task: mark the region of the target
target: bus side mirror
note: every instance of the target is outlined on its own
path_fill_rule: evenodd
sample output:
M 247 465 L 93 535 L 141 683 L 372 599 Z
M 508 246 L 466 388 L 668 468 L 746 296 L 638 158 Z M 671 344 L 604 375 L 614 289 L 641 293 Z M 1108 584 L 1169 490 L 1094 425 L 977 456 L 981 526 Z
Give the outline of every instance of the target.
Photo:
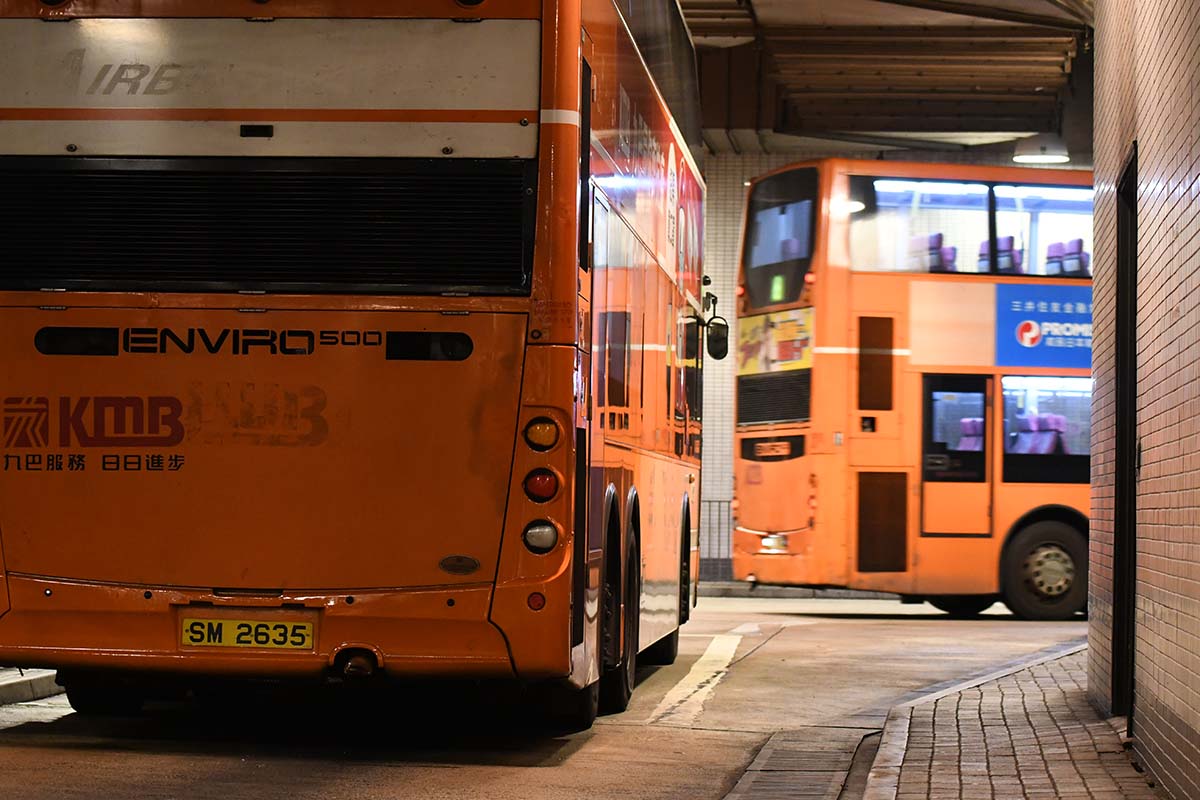
M 729 323 L 722 317 L 714 317 L 707 322 L 707 353 L 713 360 L 722 360 L 728 355 Z

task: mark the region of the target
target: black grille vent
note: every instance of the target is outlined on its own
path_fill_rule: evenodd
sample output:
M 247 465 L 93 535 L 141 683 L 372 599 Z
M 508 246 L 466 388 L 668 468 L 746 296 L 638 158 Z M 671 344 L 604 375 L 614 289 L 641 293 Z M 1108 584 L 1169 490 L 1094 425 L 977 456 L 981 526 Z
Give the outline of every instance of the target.
M 0 289 L 148 289 L 168 291 L 486 292 L 523 294 L 529 290 L 535 201 L 536 162 L 512 160 L 318 159 L 134 159 L 0 158 Z
M 742 424 L 794 421 L 808 421 L 810 417 L 811 369 L 804 369 L 758 375 L 737 377 L 737 423 Z

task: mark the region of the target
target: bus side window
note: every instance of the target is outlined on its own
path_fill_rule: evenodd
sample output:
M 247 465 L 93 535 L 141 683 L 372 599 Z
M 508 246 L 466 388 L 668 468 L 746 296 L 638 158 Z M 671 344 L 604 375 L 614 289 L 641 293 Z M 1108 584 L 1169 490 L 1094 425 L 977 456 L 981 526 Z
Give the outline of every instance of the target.
M 1003 479 L 1005 483 L 1088 483 L 1090 476 L 1090 427 L 1091 379 L 1083 377 L 1033 376 L 1005 376 L 1001 379 L 1004 414 L 1004 444 Z
M 893 319 L 885 317 L 859 317 L 858 389 L 858 409 L 863 410 L 884 411 L 893 409 Z
M 595 374 L 593 380 L 596 410 L 600 421 L 600 427 L 606 427 L 606 408 L 608 404 L 607 379 L 608 337 L 608 320 L 607 316 L 608 298 L 607 284 L 608 254 L 608 231 L 611 214 L 597 191 L 593 204 L 593 239 L 591 256 L 593 272 L 591 306 L 593 319 L 592 356 Z
M 700 421 L 702 414 L 702 391 L 701 368 L 702 350 L 700 342 L 701 329 L 696 318 L 692 317 L 685 323 L 685 340 L 684 382 L 690 419 L 694 421 Z
M 987 392 L 987 376 L 946 374 L 924 376 L 924 407 L 923 480 L 927 482 L 983 482 L 987 480 Z

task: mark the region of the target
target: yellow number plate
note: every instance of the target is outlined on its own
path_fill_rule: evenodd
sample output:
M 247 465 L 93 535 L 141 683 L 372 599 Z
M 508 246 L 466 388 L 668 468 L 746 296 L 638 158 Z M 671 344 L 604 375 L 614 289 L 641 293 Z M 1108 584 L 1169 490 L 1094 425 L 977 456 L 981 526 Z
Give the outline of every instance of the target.
M 314 625 L 310 622 L 183 618 L 181 642 L 186 647 L 223 647 L 269 649 L 313 650 L 314 646 Z

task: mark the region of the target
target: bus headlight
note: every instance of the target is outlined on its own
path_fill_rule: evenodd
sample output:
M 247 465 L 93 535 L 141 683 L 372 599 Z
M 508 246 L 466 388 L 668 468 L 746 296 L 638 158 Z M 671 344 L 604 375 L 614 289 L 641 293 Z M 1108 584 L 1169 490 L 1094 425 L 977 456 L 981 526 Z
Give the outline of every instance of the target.
M 762 550 L 779 552 L 778 551 L 787 551 L 787 537 L 782 535 L 772 535 L 768 536 L 764 536 L 761 541 Z
M 538 520 L 528 525 L 523 532 L 523 540 L 527 548 L 532 552 L 538 554 L 544 554 L 549 552 L 556 546 L 558 539 L 558 532 L 556 527 L 550 522 L 543 520 Z

